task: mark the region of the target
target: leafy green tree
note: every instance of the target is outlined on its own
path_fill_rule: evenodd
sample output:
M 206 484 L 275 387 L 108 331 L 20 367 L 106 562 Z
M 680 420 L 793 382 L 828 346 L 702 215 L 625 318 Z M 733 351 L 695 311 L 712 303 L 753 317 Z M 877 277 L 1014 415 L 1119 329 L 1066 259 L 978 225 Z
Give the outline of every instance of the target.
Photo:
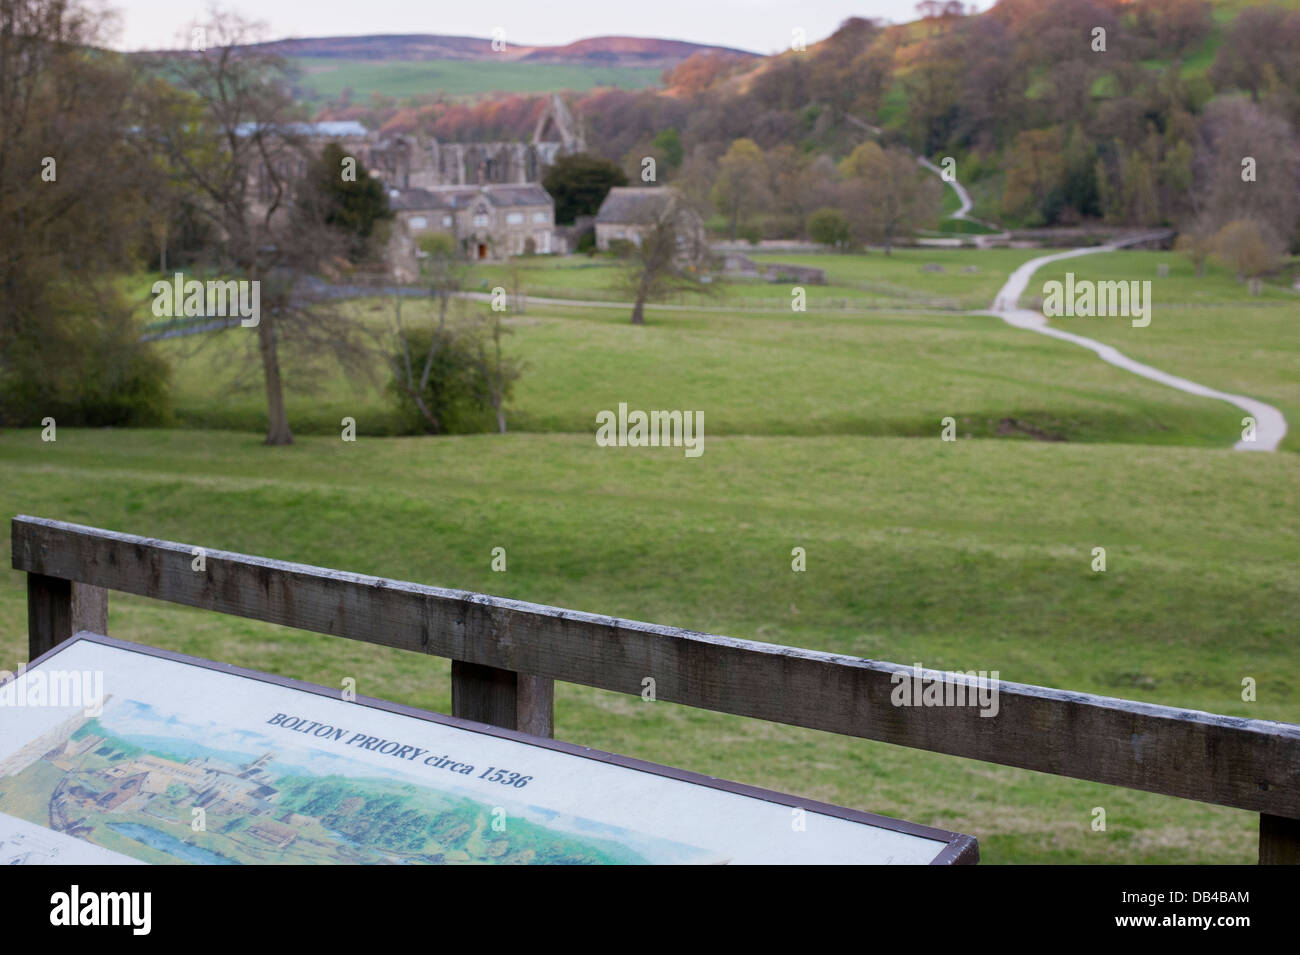
M 813 212 L 809 217 L 807 224 L 808 235 L 814 241 L 835 248 L 841 248 L 847 245 L 852 237 L 848 221 L 838 209 L 831 207 L 824 207 Z
M 1096 147 L 1077 128 L 1071 133 L 1067 147 L 1061 190 L 1063 205 L 1081 217 L 1099 217 L 1102 211 L 1098 184 L 1096 176 Z
M 489 318 L 428 327 L 415 327 L 405 330 L 399 347 L 391 356 L 394 375 L 389 388 L 402 408 L 411 412 L 417 430 L 435 434 L 470 433 L 492 430 L 505 431 L 504 407 L 523 368 L 518 360 L 502 353 L 503 328 L 496 314 Z M 424 356 L 423 364 L 412 367 L 410 355 Z
M 101 14 L 75 0 L 0 0 L 0 245 L 0 424 L 36 426 L 48 415 L 59 424 L 116 425 L 161 423 L 167 417 L 168 367 L 148 344 L 142 344 L 132 306 L 123 297 L 114 275 L 132 267 L 130 252 L 148 240 L 150 211 L 142 197 L 156 194 L 164 187 L 159 166 L 148 159 L 145 137 L 123 135 L 136 119 L 134 111 L 146 80 L 122 57 L 105 54 Z
M 659 132 L 654 138 L 652 146 L 658 155 L 662 156 L 664 163 L 672 169 L 678 169 L 683 162 L 684 152 L 679 133 L 675 128 L 670 127 Z
M 1214 235 L 1204 228 L 1202 224 L 1197 224 L 1181 232 L 1177 239 L 1175 247 L 1177 251 L 1189 259 L 1194 266 L 1196 277 L 1204 277 L 1207 259 L 1214 253 L 1215 241 Z
M 1248 219 L 1237 219 L 1225 225 L 1214 237 L 1215 255 L 1236 271 L 1239 282 L 1249 279 L 1250 295 L 1259 295 L 1262 275 L 1276 268 L 1280 259 L 1280 244 L 1264 225 Z
M 941 188 L 935 177 L 923 171 L 909 153 L 898 148 L 882 149 L 872 141 L 860 145 L 840 164 L 840 174 L 845 180 L 851 227 L 858 242 L 882 241 L 887 255 L 891 254 L 894 240 L 929 222 L 937 220 L 941 204 Z
M 371 240 L 377 224 L 393 217 L 383 183 L 370 175 L 355 157 L 348 156 L 336 142 L 325 145 L 313 167 L 311 181 L 322 204 L 322 222 L 346 235 L 348 258 L 354 262 L 364 261 L 371 252 Z
M 617 163 L 590 154 L 579 153 L 559 156 L 543 176 L 542 185 L 555 201 L 555 221 L 562 225 L 572 224 L 577 216 L 595 215 L 610 189 L 627 185 L 629 179 Z
M 711 194 L 715 207 L 728 218 L 730 240 L 734 241 L 740 227 L 749 216 L 766 205 L 768 198 L 767 169 L 762 151 L 752 139 L 742 138 L 734 141 L 719 162 L 717 179 Z
M 1015 138 L 1008 157 L 1002 205 L 1005 212 L 1013 216 L 1033 217 L 1035 213 L 1044 218 L 1051 196 L 1061 185 L 1065 171 L 1064 145 L 1061 130 L 1057 127 L 1023 131 Z

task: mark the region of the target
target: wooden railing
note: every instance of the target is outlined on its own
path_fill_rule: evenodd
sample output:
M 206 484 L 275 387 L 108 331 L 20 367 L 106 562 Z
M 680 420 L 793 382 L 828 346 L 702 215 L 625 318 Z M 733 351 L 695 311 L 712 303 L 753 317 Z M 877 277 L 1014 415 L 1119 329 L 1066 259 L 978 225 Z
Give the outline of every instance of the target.
M 1240 718 L 1000 681 L 997 716 L 985 718 L 975 706 L 895 706 L 891 700 L 898 673 L 913 670 L 896 664 L 731 638 L 216 550 L 204 551 L 204 570 L 194 571 L 196 547 L 22 515 L 12 521 L 12 566 L 28 574 L 29 650 L 32 660 L 81 629 L 106 634 L 108 589 L 297 628 L 452 659 L 452 715 L 545 736 L 553 734 L 553 680 L 639 695 L 651 678 L 659 700 L 1259 812 L 1259 862 L 1300 864 L 1300 725 Z

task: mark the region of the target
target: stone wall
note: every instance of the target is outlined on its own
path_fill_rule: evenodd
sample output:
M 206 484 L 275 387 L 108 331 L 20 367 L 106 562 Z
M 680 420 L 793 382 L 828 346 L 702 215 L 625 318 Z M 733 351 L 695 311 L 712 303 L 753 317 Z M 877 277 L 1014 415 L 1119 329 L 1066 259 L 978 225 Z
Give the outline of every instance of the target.
M 522 184 L 539 182 L 544 171 L 564 149 L 559 142 L 528 143 L 514 142 L 470 143 L 440 143 L 436 140 L 405 136 L 381 143 L 356 145 L 367 167 L 391 186 L 402 188 L 432 188 L 451 185 Z

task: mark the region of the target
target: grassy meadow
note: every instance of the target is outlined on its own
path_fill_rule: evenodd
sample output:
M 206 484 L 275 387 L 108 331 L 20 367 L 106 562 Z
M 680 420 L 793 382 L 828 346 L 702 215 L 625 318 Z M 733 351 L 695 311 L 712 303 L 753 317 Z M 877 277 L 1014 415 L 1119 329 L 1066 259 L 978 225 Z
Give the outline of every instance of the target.
M 1268 402 L 1283 412 L 1290 426 L 1283 448 L 1300 451 L 1300 295 L 1288 286 L 1300 271 L 1300 259 L 1288 267 L 1276 281 L 1264 283 L 1258 296 L 1250 296 L 1227 268 L 1210 263 L 1205 276 L 1197 277 L 1191 261 L 1166 252 L 1129 251 L 1091 255 L 1050 264 L 1038 272 L 1023 297 L 1027 301 L 1041 295 L 1042 283 L 1051 280 L 1064 282 L 1066 273 L 1073 272 L 1077 281 L 1151 281 L 1151 324 L 1137 329 L 1126 318 L 1052 318 L 1052 325 L 1111 344 L 1134 359 L 1218 389 Z M 1157 268 L 1162 263 L 1169 267 L 1168 277 L 1159 278 Z
M 848 437 L 710 439 L 698 460 L 672 449 L 608 451 L 582 435 L 487 435 L 438 439 L 306 438 L 290 449 L 265 449 L 256 435 L 197 431 L 64 431 L 52 445 L 30 430 L 1 435 L 5 511 L 34 513 L 178 540 L 734 635 L 943 668 L 999 670 L 1002 678 L 1258 717 L 1295 719 L 1300 668 L 1295 657 L 1295 458 L 1200 449 Z M 557 691 L 557 737 L 979 835 L 986 862 L 1248 862 L 1254 850 L 1254 816 L 1240 812 L 693 710 L 563 685 Z M 117 636 L 335 686 L 351 675 L 362 692 L 446 712 L 450 704 L 447 662 L 114 595 L 109 628 Z M 4 660 L 22 660 L 25 616 L 22 575 L 10 572 L 0 588 Z M 1241 703 L 1240 680 L 1258 678 L 1260 703 Z M 1094 545 L 1109 551 L 1105 575 L 1088 569 Z M 1091 809 L 1107 807 L 1108 832 L 1091 832 Z M 809 553 L 806 574 L 789 569 L 793 545 Z M 507 572 L 488 569 L 494 546 L 507 548 Z
M 1240 414 L 1226 403 L 1186 395 L 1102 363 L 1085 350 L 1008 327 L 996 317 L 959 310 L 914 307 L 917 296 L 932 296 L 985 309 L 1011 269 L 1037 253 L 1033 250 L 924 250 L 864 255 L 792 255 L 773 258 L 826 268 L 830 286 L 808 286 L 808 312 L 790 312 L 788 283 L 726 283 L 715 296 L 678 301 L 673 309 L 652 309 L 646 327 L 631 327 L 626 308 L 534 305 L 509 320 L 508 348 L 528 363 L 507 416 L 512 431 L 576 433 L 593 430 L 595 412 L 626 400 L 631 407 L 703 410 L 708 434 L 815 436 L 829 435 L 934 436 L 943 417 L 954 417 L 963 436 L 1230 447 L 1240 434 Z M 264 396 L 252 337 L 245 328 L 159 342 L 175 369 L 176 415 L 183 426 L 256 431 L 265 426 Z M 291 421 L 298 434 L 337 434 L 343 416 L 354 417 L 360 434 L 391 435 L 401 432 L 404 421 L 384 388 L 390 372 L 376 356 L 369 379 L 315 374 L 288 348 L 284 356 Z M 522 286 L 529 294 L 564 298 L 580 283 L 588 299 L 620 298 L 620 268 L 606 259 L 527 259 L 521 264 Z M 391 325 L 394 301 L 375 297 L 349 304 L 378 331 Z M 508 282 L 504 265 L 476 268 L 470 288 Z M 403 319 L 418 322 L 429 303 L 404 298 Z M 869 310 L 839 307 L 856 292 L 877 297 Z M 1185 368 L 1156 354 L 1148 360 L 1169 371 L 1191 375 L 1203 367 Z M 1190 355 L 1214 344 L 1213 328 L 1202 328 L 1205 337 L 1185 345 Z M 907 296 L 885 294 L 909 281 L 915 284 Z M 941 273 L 920 271 L 929 262 L 944 266 Z M 877 289 L 869 294 L 850 282 Z
M 292 61 L 299 72 L 300 99 L 309 104 L 338 99 L 345 89 L 351 89 L 355 101 L 366 101 L 372 93 L 402 99 L 418 95 L 439 94 L 454 97 L 472 97 L 501 92 L 526 93 L 546 93 L 556 91 L 586 92 L 598 87 L 642 88 L 659 84 L 662 70 L 638 67 L 461 60 L 384 61 L 299 57 Z
M 0 433 L 0 502 L 4 509 L 185 542 L 754 639 L 943 669 L 997 670 L 1003 679 L 1259 718 L 1299 722 L 1300 460 L 1295 453 L 1236 454 L 1240 413 L 1227 404 L 1188 396 L 1105 365 L 1084 349 L 1012 328 L 978 312 L 1029 250 L 911 250 L 894 255 L 773 257 L 827 268 L 834 297 L 850 289 L 882 299 L 872 311 L 812 307 L 805 314 L 735 304 L 749 296 L 788 301 L 788 285 L 735 287 L 677 310 L 650 310 L 645 327 L 630 326 L 626 308 L 537 306 L 512 317 L 507 349 L 529 363 L 509 411 L 510 435 L 386 437 L 396 426 L 378 359 L 373 382 L 307 374 L 290 354 L 284 360 L 294 447 L 265 448 L 260 378 L 243 390 L 228 385 L 248 346 L 244 328 L 159 343 L 175 369 L 177 429 L 60 430 L 51 444 L 35 428 Z M 1258 817 L 1249 813 L 563 685 L 557 687 L 557 738 L 979 836 L 984 862 L 1252 862 Z M 1254 308 L 1230 277 L 1189 278 L 1169 256 L 1171 272 L 1148 328 L 1087 331 L 1160 368 L 1277 403 L 1296 425 L 1295 308 L 1278 288 Z M 451 707 L 448 662 L 112 594 L 109 631 L 118 637 L 335 686 L 353 676 L 359 692 L 445 712 Z M 629 407 L 703 410 L 706 454 L 689 460 L 680 449 L 597 448 L 593 439 L 596 410 Z M 617 277 L 578 258 L 527 262 L 527 290 L 584 288 L 596 299 Z M 25 587 L 20 573 L 0 576 L 0 667 L 25 658 Z M 1155 277 L 1152 253 L 1117 253 L 1070 260 L 1076 275 Z M 390 300 L 351 303 L 376 329 L 389 319 Z M 953 298 L 962 308 L 908 309 L 916 295 Z M 960 441 L 939 441 L 940 417 L 956 417 Z M 343 415 L 357 418 L 358 441 L 338 439 Z M 791 572 L 791 548 L 806 548 L 807 572 Z M 1258 702 L 1241 701 L 1241 680 L 1258 680 Z M 1107 548 L 1107 572 L 1091 571 L 1093 547 Z M 507 549 L 507 572 L 489 569 L 496 546 Z M 1107 831 L 1091 831 L 1095 806 L 1106 807 Z M 1203 290 L 1210 305 L 1170 305 Z M 417 321 L 422 303 L 405 301 L 404 319 Z

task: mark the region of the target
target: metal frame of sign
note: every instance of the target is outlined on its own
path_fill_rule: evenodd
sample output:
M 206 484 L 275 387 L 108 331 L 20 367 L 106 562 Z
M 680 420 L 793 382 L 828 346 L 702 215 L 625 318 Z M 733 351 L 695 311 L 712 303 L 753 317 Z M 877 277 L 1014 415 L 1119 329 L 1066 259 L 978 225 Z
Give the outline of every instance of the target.
M 496 737 L 733 794 L 806 810 L 840 819 L 943 843 L 945 847 L 931 860 L 930 865 L 976 864 L 979 860 L 978 842 L 975 837 L 752 786 L 544 737 L 540 737 L 484 723 L 475 722 L 376 698 L 357 695 L 353 704 L 472 732 Z M 98 644 L 337 700 L 337 690 L 289 678 L 88 632 L 81 631 L 29 663 L 26 668 L 29 672 L 80 641 Z

